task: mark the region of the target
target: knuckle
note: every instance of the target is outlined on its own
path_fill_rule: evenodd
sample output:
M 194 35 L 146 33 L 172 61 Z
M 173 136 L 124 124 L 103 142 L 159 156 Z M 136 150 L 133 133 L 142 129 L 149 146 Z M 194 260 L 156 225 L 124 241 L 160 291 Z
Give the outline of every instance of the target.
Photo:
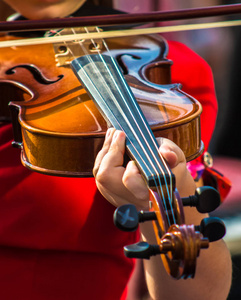
M 109 182 L 110 178 L 110 171 L 109 173 L 107 169 L 101 169 L 101 170 L 99 169 L 96 173 L 95 178 L 98 183 L 102 185 L 107 184 L 105 183 Z

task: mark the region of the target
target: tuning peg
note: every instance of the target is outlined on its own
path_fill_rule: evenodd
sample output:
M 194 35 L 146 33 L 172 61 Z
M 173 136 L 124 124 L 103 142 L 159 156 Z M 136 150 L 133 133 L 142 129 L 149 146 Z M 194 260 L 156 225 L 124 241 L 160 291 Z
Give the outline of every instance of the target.
M 147 211 L 147 212 L 142 211 L 138 212 L 135 206 L 131 204 L 127 204 L 121 206 L 115 210 L 114 215 L 114 223 L 116 227 L 124 231 L 134 231 L 137 229 L 140 222 L 143 222 L 156 219 L 156 216 L 155 212 L 151 212 Z
M 150 257 L 151 256 L 156 255 L 161 253 L 160 248 L 158 245 L 151 245 L 146 242 L 140 242 L 130 245 L 124 247 L 124 253 L 126 257 L 131 258 L 136 258 L 149 259 Z
M 226 232 L 225 223 L 220 219 L 216 217 L 210 217 L 208 218 L 204 218 L 201 222 L 199 226 L 195 226 L 195 230 L 200 231 L 203 235 L 203 236 L 208 238 L 209 242 L 218 241 L 216 240 L 222 239 Z
M 200 213 L 207 213 L 212 211 L 216 209 L 220 204 L 221 203 L 220 196 L 217 190 L 212 187 L 207 186 L 203 186 L 196 189 L 195 195 L 190 196 L 182 199 L 183 206 L 195 206 Z
M 166 236 L 160 240 L 159 245 L 151 245 L 146 242 L 140 242 L 130 245 L 124 247 L 124 253 L 126 257 L 131 258 L 137 258 L 148 259 L 152 256 L 159 254 L 165 254 L 171 250 L 174 259 L 180 259 L 180 255 L 184 252 L 181 249 L 187 245 L 187 243 L 183 243 L 183 238 L 180 238 L 182 235 L 180 230 L 175 232 L 175 225 L 174 227 L 174 231 L 169 231 Z M 200 248 L 208 248 L 209 240 L 205 237 L 200 239 L 199 243 Z M 182 225 L 178 228 L 185 227 L 186 229 L 186 225 Z M 191 235 L 194 239 L 195 242 L 195 235 Z

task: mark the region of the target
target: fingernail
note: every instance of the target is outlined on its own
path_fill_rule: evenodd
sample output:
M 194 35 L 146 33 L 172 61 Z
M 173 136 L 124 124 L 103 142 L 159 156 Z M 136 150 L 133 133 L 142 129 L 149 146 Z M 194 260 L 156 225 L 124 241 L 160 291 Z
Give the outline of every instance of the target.
M 105 139 L 106 140 L 110 137 L 112 132 L 113 128 L 108 128 L 106 132 Z
M 119 134 L 118 131 L 115 131 L 115 132 L 113 136 L 113 141 L 115 142 Z

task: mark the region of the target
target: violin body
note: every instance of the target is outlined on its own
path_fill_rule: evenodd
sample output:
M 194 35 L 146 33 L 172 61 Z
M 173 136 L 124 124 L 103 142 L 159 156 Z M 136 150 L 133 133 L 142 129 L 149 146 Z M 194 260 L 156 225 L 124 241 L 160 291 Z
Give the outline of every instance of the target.
M 8 117 L 7 105 L 10 101 L 10 109 L 13 122 L 14 136 L 13 144 L 22 150 L 21 158 L 24 165 L 32 170 L 51 175 L 81 177 L 92 176 L 92 170 L 95 158 L 102 146 L 108 125 L 93 102 L 67 64 L 56 65 L 56 52 L 52 44 L 44 44 L 29 47 L 23 46 L 0 49 L 0 82 L 2 98 L 0 104 L 4 117 Z M 178 84 L 171 84 L 171 66 L 172 62 L 166 59 L 167 49 L 166 42 L 159 36 L 140 36 L 128 38 L 112 38 L 107 40 L 111 55 L 115 57 L 125 74 L 125 78 L 136 98 L 155 136 L 168 138 L 175 142 L 183 151 L 188 161 L 192 160 L 201 154 L 203 148 L 200 135 L 200 116 L 202 109 L 200 103 L 190 96 L 182 92 Z M 92 51 L 89 44 L 88 51 Z M 101 52 L 107 52 L 104 48 Z M 61 52 L 62 48 L 58 46 Z

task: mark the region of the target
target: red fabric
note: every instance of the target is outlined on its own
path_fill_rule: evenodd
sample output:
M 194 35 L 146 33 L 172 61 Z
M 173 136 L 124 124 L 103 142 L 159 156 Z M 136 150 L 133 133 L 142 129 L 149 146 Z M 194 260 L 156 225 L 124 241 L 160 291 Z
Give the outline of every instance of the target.
M 212 71 L 208 64 L 199 56 L 193 51 L 183 44 L 175 41 L 169 41 L 169 51 L 168 58 L 173 61 L 172 72 L 172 83 L 181 83 L 183 91 L 197 99 L 202 105 L 203 109 L 201 116 L 201 137 L 205 147 L 205 151 L 207 150 L 210 142 L 211 138 L 215 125 L 217 113 L 217 102 L 214 84 Z
M 122 246 L 137 241 L 137 233 L 124 233 L 114 227 L 112 217 L 114 209 L 98 192 L 93 178 L 81 178 L 83 179 L 53 177 L 31 172 L 21 165 L 18 150 L 11 147 L 12 134 L 10 125 L 5 125 L 0 128 L 0 292 L 0 298 L 6 300 L 47 300 L 102 299 L 106 300 L 120 299 L 132 270 L 133 266 L 133 261 L 124 257 Z M 214 127 L 217 106 L 211 73 L 209 68 L 203 60 L 182 44 L 170 42 L 170 51 L 169 58 L 175 61 L 172 70 L 173 82 L 183 83 L 183 90 L 191 94 L 199 100 L 204 105 L 204 112 L 202 116 L 202 139 L 207 147 Z

